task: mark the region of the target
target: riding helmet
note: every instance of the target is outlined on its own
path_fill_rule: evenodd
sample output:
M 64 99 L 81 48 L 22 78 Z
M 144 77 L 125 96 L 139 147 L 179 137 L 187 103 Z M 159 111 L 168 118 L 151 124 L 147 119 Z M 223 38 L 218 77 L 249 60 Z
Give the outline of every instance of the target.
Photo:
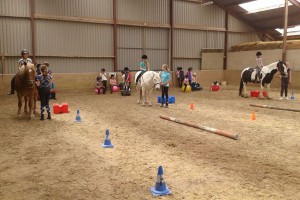
M 25 54 L 29 54 L 29 51 L 26 49 L 24 49 L 21 51 L 21 55 Z
M 256 54 L 256 56 L 262 56 L 262 54 L 259 50 Z

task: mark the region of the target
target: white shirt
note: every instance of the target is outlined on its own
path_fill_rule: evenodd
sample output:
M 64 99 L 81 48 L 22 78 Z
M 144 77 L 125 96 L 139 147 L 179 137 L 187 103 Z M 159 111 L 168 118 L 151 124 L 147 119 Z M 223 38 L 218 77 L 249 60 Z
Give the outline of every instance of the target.
M 102 79 L 102 81 L 107 81 L 107 76 L 105 72 L 103 74 L 101 71 L 100 76 Z

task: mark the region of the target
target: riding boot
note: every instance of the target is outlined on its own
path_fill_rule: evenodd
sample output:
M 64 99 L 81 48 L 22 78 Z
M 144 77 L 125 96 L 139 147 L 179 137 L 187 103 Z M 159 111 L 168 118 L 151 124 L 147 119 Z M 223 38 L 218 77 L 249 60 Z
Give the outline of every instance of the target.
M 47 119 L 51 119 L 51 114 L 52 113 L 48 112 L 48 116 Z
M 161 101 L 161 106 L 159 107 L 164 107 L 164 98 L 162 98 Z
M 46 108 L 48 116 L 47 119 L 51 119 L 50 106 L 48 105 L 46 105 Z
M 41 116 L 40 120 L 44 120 L 44 107 L 41 107 Z

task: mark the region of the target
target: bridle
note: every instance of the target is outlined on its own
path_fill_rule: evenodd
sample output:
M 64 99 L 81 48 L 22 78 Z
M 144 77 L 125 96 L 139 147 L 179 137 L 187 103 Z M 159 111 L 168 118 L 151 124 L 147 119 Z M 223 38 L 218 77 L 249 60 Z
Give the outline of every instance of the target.
M 276 66 L 278 71 L 282 74 L 280 75 L 286 75 L 286 73 L 280 69 L 279 63 L 283 68 L 283 64 L 286 64 L 282 61 L 280 61 L 276 64 L 278 65 Z

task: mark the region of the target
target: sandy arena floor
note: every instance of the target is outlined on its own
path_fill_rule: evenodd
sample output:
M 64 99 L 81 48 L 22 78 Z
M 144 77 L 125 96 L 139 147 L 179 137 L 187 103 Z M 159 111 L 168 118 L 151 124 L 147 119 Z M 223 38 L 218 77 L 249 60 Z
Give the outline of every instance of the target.
M 38 116 L 30 121 L 24 117 L 20 119 L 16 118 L 17 106 L 17 96 L 4 96 L 5 90 L 0 95 L 0 199 L 95 199 L 116 200 L 130 199 L 134 200 L 153 199 L 149 189 L 155 184 L 158 165 L 162 165 L 164 169 L 164 177 L 167 185 L 174 194 L 157 199 L 223 199 L 233 200 L 262 199 L 278 199 L 295 200 L 300 199 L 300 113 L 250 107 L 250 103 L 264 104 L 283 107 L 300 109 L 300 91 L 296 91 L 296 101 L 277 101 L 278 91 L 271 91 L 276 100 L 261 100 L 253 98 L 245 99 L 237 96 L 238 87 L 228 86 L 219 92 L 211 92 L 207 90 L 191 93 L 183 93 L 177 89 L 171 89 L 170 94 L 176 96 L 176 104 L 171 104 L 169 109 L 161 108 L 156 104 L 152 107 L 144 107 L 136 104 L 136 91 L 129 97 L 123 97 L 118 93 L 95 96 L 91 91 L 59 93 L 57 103 L 69 102 L 69 114 L 54 115 L 52 120 L 40 121 Z M 239 134 L 240 140 L 234 140 L 193 128 L 160 119 L 160 113 L 196 123 L 209 126 Z M 114 149 L 101 149 L 106 128 L 110 130 L 112 143 L 116 145 Z M 76 109 L 80 109 L 83 123 L 75 123 Z M 250 115 L 254 110 L 257 118 L 254 122 Z M 194 110 L 188 109 L 191 102 L 196 106 Z M 156 91 L 153 96 L 153 102 L 160 92 Z

